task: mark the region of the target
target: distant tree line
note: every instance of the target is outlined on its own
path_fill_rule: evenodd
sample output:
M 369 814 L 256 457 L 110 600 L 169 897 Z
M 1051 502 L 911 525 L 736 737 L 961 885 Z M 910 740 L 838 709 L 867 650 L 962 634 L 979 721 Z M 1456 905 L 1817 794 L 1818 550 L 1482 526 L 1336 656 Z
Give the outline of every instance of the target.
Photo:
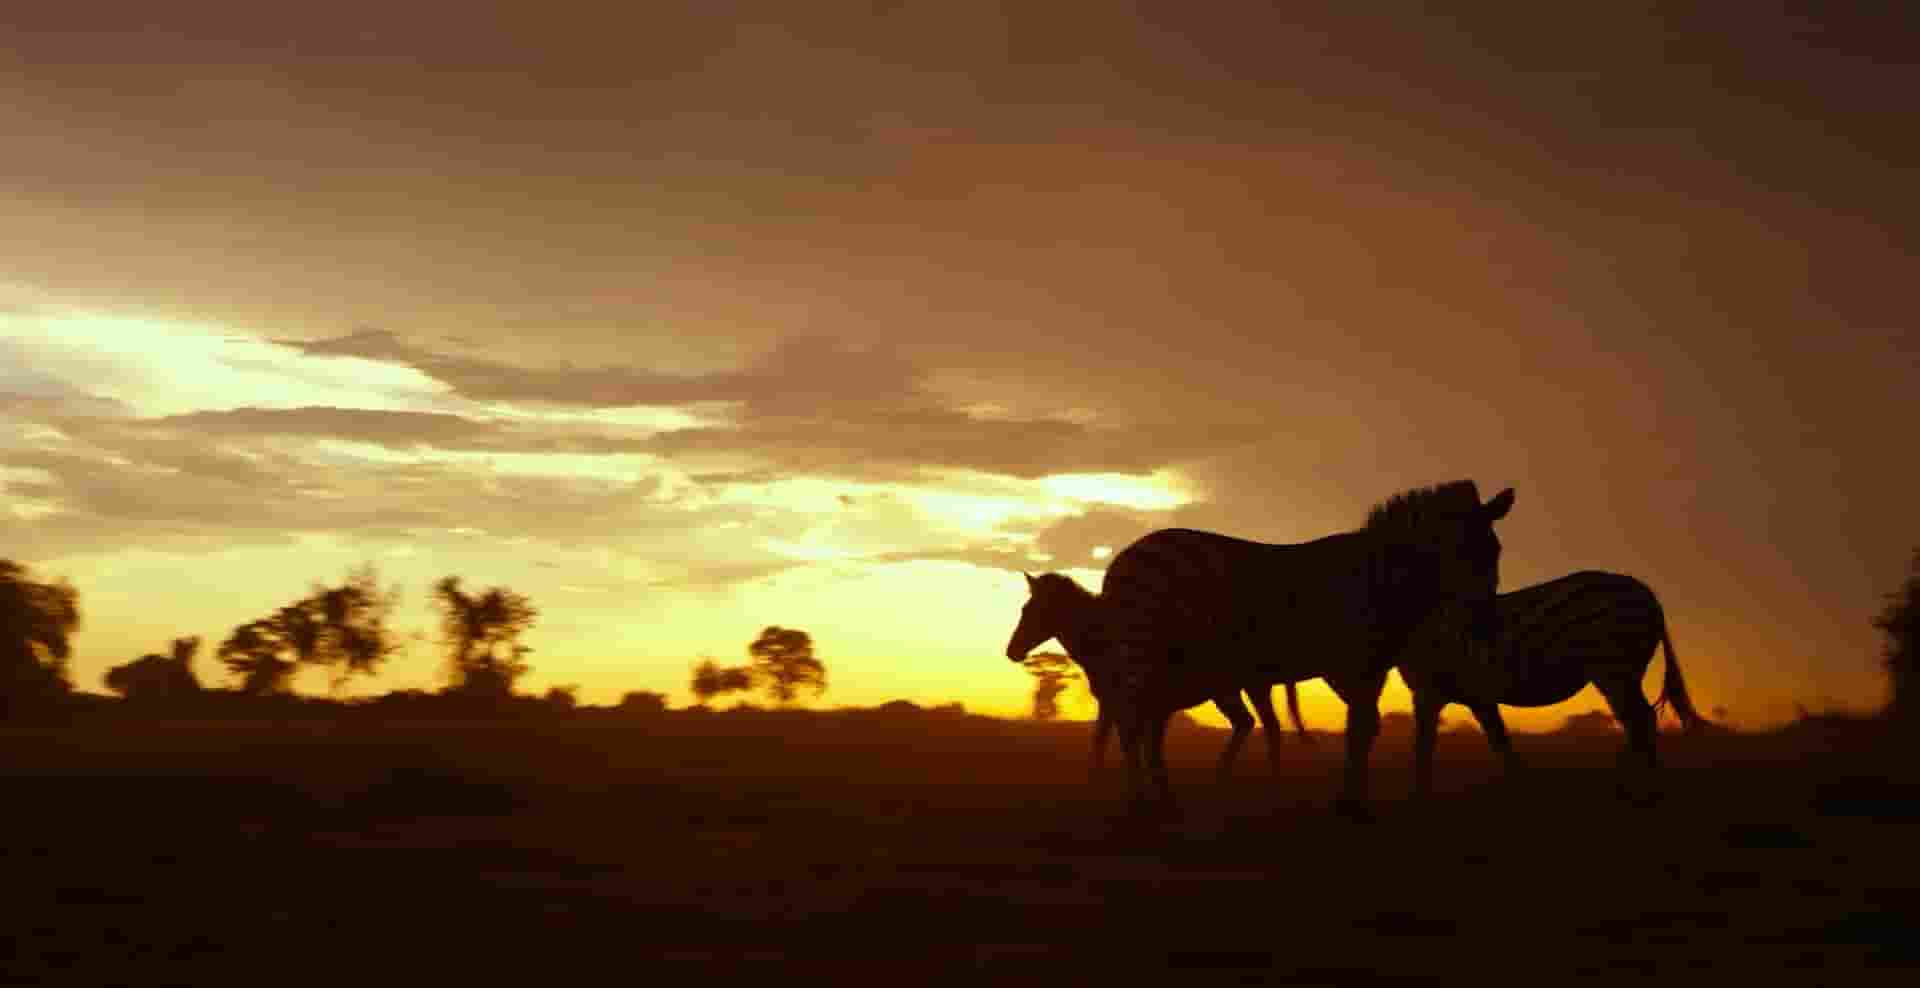
M 803 698 L 817 698 L 827 690 L 827 673 L 824 663 L 816 656 L 811 636 L 805 631 L 768 625 L 747 647 L 749 663 L 739 666 L 721 666 L 711 659 L 704 659 L 694 667 L 690 689 L 697 702 L 703 705 L 728 694 L 747 694 L 759 690 L 778 706 L 789 706 Z
M 325 669 L 334 695 L 355 676 L 372 676 L 400 648 L 401 638 L 388 624 L 399 597 L 398 588 L 382 589 L 371 564 L 352 569 L 338 585 L 315 584 L 307 594 L 233 630 L 214 652 L 233 680 L 230 690 L 204 688 L 192 668 L 203 641 L 197 637 L 175 637 L 165 649 L 108 669 L 104 684 L 130 706 L 149 709 L 221 701 L 222 696 L 287 705 L 316 699 L 293 696 L 293 679 L 301 668 Z M 576 686 L 555 686 L 540 698 L 519 696 L 514 688 L 529 670 L 530 649 L 520 641 L 540 614 L 527 596 L 503 586 L 469 591 L 458 576 L 446 576 L 432 586 L 448 686 L 437 693 L 403 689 L 363 703 L 393 709 L 513 707 L 565 712 L 579 709 Z M 39 579 L 22 563 L 0 558 L 0 721 L 60 708 L 77 699 L 68 671 L 72 636 L 82 625 L 79 591 L 63 579 Z M 761 694 L 778 707 L 790 707 L 825 694 L 829 677 L 810 633 L 769 625 L 747 647 L 747 663 L 729 667 L 707 658 L 694 666 L 690 688 L 699 710 L 726 696 Z M 1905 724 L 1920 720 L 1920 679 L 1914 670 L 1920 655 L 1920 549 L 1914 550 L 1902 586 L 1889 594 L 1872 624 L 1886 636 L 1882 659 L 1889 687 L 1885 718 Z M 1060 715 L 1060 697 L 1081 675 L 1068 656 L 1039 652 L 1026 663 L 1034 682 L 1030 716 L 1051 721 Z M 611 709 L 628 716 L 665 712 L 665 694 L 633 690 Z M 1606 730 L 1600 716 L 1574 716 L 1567 731 Z
M 315 583 L 305 594 L 263 616 L 234 627 L 213 653 L 230 678 L 228 688 L 205 687 L 193 668 L 204 641 L 195 635 L 175 638 L 164 649 L 109 668 L 103 684 L 132 711 L 271 711 L 277 716 L 304 709 L 347 705 L 336 697 L 353 678 L 375 675 L 405 640 L 389 623 L 401 596 L 398 587 L 383 589 L 374 565 L 353 567 L 339 584 Z M 474 713 L 513 710 L 564 714 L 580 709 L 577 685 L 552 686 L 540 697 L 523 696 L 514 689 L 529 671 L 531 649 L 521 640 L 540 615 L 529 596 L 504 586 L 469 589 L 457 575 L 433 583 L 430 600 L 438 620 L 446 686 L 439 691 L 401 690 L 354 702 L 357 706 L 420 713 Z M 79 591 L 64 580 L 38 580 L 24 564 L 0 559 L 0 719 L 56 711 L 76 704 L 97 706 L 100 698 L 75 692 L 68 671 L 72 636 L 81 626 Z M 784 708 L 824 695 L 828 673 L 809 632 L 769 625 L 748 646 L 748 664 L 724 669 L 707 660 L 695 673 L 693 691 L 700 705 L 725 694 L 759 691 Z M 611 710 L 625 716 L 648 716 L 669 709 L 665 693 L 629 690 Z M 331 699 L 297 696 L 294 684 L 300 670 L 325 669 Z

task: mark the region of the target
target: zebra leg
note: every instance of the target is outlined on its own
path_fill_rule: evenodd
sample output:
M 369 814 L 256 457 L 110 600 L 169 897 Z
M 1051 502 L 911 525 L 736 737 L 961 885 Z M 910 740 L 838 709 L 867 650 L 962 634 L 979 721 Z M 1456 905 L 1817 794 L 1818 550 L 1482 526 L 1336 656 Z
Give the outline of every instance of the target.
M 1105 754 L 1113 727 L 1113 721 L 1103 704 L 1097 715 L 1092 741 L 1092 753 L 1090 774 L 1093 781 L 1097 782 L 1103 770 Z
M 1299 704 L 1297 688 L 1297 682 L 1289 681 L 1284 685 L 1288 708 L 1296 730 L 1302 742 L 1310 746 L 1314 744 L 1311 732 L 1305 727 Z
M 1332 684 L 1348 705 L 1346 732 L 1345 771 L 1342 792 L 1335 808 L 1344 815 L 1361 820 L 1368 819 L 1368 761 L 1371 748 L 1379 729 L 1378 699 L 1384 684 L 1384 674 L 1355 681 L 1336 682 Z
M 1280 747 L 1282 726 L 1273 706 L 1271 694 L 1272 686 L 1246 690 L 1258 716 L 1265 739 L 1271 774 L 1277 779 L 1280 775 Z
M 1513 753 L 1513 739 L 1507 736 L 1507 719 L 1500 716 L 1500 704 L 1476 700 L 1466 707 L 1473 712 L 1473 718 L 1480 722 L 1480 733 L 1486 736 L 1486 744 L 1500 759 L 1501 780 L 1514 784 L 1521 775 L 1521 757 Z
M 1620 755 L 1621 775 L 1620 790 L 1622 797 L 1638 803 L 1650 800 L 1652 776 L 1658 765 L 1655 743 L 1657 725 L 1654 711 L 1642 693 L 1638 682 L 1616 681 L 1610 679 L 1603 683 L 1596 683 L 1626 734 L 1626 743 Z M 1636 787 L 1629 783 L 1637 775 L 1641 785 Z
M 1117 705 L 1110 717 L 1119 736 L 1122 766 L 1124 771 L 1126 798 L 1129 810 L 1137 812 L 1145 802 L 1142 787 L 1143 746 L 1141 726 L 1129 706 Z
M 1489 702 L 1476 701 L 1468 705 L 1486 737 L 1490 747 L 1501 760 L 1503 770 L 1508 780 L 1514 779 L 1522 768 L 1515 753 L 1498 704 Z
M 1414 795 L 1418 800 L 1431 796 L 1433 754 L 1437 738 L 1437 730 L 1441 712 L 1447 703 L 1444 697 L 1434 692 L 1420 692 L 1414 696 L 1415 740 Z
M 1158 807 L 1163 816 L 1172 817 L 1179 815 L 1173 795 L 1164 754 L 1165 738 L 1173 715 L 1171 711 L 1163 715 L 1157 715 L 1149 720 L 1144 740 L 1147 759 L 1156 791 Z
M 1217 771 L 1217 781 L 1223 785 L 1229 781 L 1237 757 L 1251 731 L 1254 719 L 1240 699 L 1238 691 L 1213 698 L 1215 706 L 1229 721 L 1232 727 L 1232 734 L 1219 760 Z

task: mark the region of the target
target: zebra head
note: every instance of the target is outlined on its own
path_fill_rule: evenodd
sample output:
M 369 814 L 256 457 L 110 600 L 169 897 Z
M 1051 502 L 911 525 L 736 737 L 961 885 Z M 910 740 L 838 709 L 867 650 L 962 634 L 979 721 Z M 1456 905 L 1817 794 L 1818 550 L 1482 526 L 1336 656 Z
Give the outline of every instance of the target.
M 1472 481 L 1458 481 L 1402 494 L 1377 507 L 1369 518 L 1368 528 L 1383 534 L 1389 548 L 1391 592 L 1401 600 L 1407 618 L 1416 619 L 1437 606 L 1461 608 L 1471 646 L 1490 655 L 1498 635 L 1496 602 L 1502 546 L 1492 526 L 1510 512 L 1515 494 L 1510 487 L 1482 504 Z
M 1070 636 L 1085 624 L 1094 602 L 1093 595 L 1069 577 L 1054 572 L 1036 576 L 1024 574 L 1030 594 L 1007 646 L 1006 655 L 1012 662 L 1023 662 L 1032 650 L 1051 638 Z

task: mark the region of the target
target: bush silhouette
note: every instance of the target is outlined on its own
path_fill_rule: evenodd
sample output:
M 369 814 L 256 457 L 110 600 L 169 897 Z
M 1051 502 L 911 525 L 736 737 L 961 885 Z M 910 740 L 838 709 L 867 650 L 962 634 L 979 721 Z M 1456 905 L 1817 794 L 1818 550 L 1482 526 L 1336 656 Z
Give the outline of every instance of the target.
M 1920 696 L 1916 696 L 1916 663 L 1920 663 L 1920 547 L 1913 551 L 1908 574 L 1900 589 L 1889 594 L 1884 608 L 1874 621 L 1874 626 L 1887 637 L 1882 659 L 1889 682 L 1890 694 L 1887 712 L 1891 718 L 1911 722 L 1920 714 Z
M 169 655 L 150 654 L 110 669 L 104 679 L 106 687 L 130 701 L 145 703 L 165 703 L 198 696 L 203 689 L 192 670 L 192 661 L 202 642 L 197 636 L 173 639 Z
M 42 583 L 31 578 L 27 567 L 10 560 L 0 560 L 0 719 L 17 711 L 54 706 L 71 690 L 66 668 L 70 653 L 70 635 L 80 627 L 78 592 L 65 581 Z

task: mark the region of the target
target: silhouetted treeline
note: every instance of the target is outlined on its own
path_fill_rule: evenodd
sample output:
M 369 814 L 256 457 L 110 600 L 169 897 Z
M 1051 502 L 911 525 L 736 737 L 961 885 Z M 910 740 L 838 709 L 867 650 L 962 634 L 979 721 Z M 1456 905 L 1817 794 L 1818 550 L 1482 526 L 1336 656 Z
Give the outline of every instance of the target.
M 780 706 L 791 705 L 804 696 L 818 699 L 827 689 L 826 666 L 816 655 L 813 639 L 806 631 L 768 625 L 747 647 L 750 662 L 741 666 L 721 666 L 712 659 L 704 659 L 695 665 L 689 689 L 701 705 L 731 694 L 744 694 L 759 690 Z
M 1889 594 L 1884 608 L 1873 623 L 1886 637 L 1883 660 L 1890 687 L 1888 712 L 1894 719 L 1911 724 L 1920 718 L 1920 680 L 1916 676 L 1916 664 L 1920 664 L 1920 548 L 1916 548 L 1910 560 L 1909 571 L 1900 589 Z
M 540 613 L 527 596 L 501 585 L 469 593 L 458 576 L 443 577 L 432 589 L 449 684 L 441 691 L 401 690 L 370 698 L 343 699 L 294 695 L 293 676 L 303 666 L 326 669 L 336 690 L 355 675 L 374 675 L 402 641 L 386 623 L 398 598 L 398 589 L 381 590 L 373 565 L 358 566 L 339 585 L 314 584 L 311 592 L 266 616 L 235 627 L 215 653 L 234 680 L 230 688 L 207 688 L 192 667 L 202 642 L 197 636 L 176 637 L 165 653 L 151 653 L 108 669 L 104 684 L 120 698 L 75 692 L 68 671 L 72 635 L 81 628 L 80 593 L 66 580 L 40 578 L 23 564 L 0 558 L 0 721 L 114 709 L 122 715 L 224 719 L 296 719 L 367 715 L 398 718 L 567 717 L 639 719 L 671 713 L 664 693 L 632 690 L 612 707 L 580 704 L 575 686 L 556 686 L 537 698 L 513 690 L 528 671 L 530 649 L 519 640 Z M 748 663 L 731 667 L 705 659 L 694 668 L 691 687 L 696 703 L 684 712 L 707 716 L 715 700 L 758 693 L 782 709 L 825 694 L 828 673 L 810 634 L 798 629 L 768 626 L 747 647 Z M 1872 623 L 1887 637 L 1882 658 L 1891 688 L 1886 720 L 1909 723 L 1920 717 L 1914 665 L 1920 660 L 1920 549 L 1915 550 L 1902 586 L 1889 594 Z M 1076 676 L 1071 662 L 1044 652 L 1028 667 L 1035 677 L 1031 716 L 1040 721 L 1059 717 L 1059 697 Z M 1859 731 L 1868 717 L 1804 711 L 1781 731 Z M 1573 714 L 1556 733 L 1573 736 L 1615 731 L 1609 714 Z M 874 709 L 889 716 L 952 715 L 959 705 L 923 708 L 901 699 Z M 1381 719 L 1382 735 L 1396 736 L 1411 717 L 1390 712 Z M 758 710 L 744 701 L 725 713 L 750 716 Z
M 898 699 L 877 706 L 811 709 L 788 706 L 759 706 L 747 701 L 719 709 L 701 703 L 675 709 L 661 692 L 631 691 L 613 704 L 600 705 L 579 702 L 572 687 L 556 687 L 540 695 L 518 693 L 503 697 L 478 696 L 452 688 L 436 691 L 405 689 L 368 697 L 345 698 L 288 694 L 255 694 L 239 689 L 202 689 L 194 693 L 146 694 L 139 700 L 87 692 L 70 692 L 62 703 L 67 712 L 124 720 L 223 721 L 315 721 L 319 720 L 460 721 L 509 719 L 555 721 L 643 722 L 664 717 L 775 718 L 781 719 L 872 716 L 881 718 L 972 717 L 959 702 L 929 706 Z

